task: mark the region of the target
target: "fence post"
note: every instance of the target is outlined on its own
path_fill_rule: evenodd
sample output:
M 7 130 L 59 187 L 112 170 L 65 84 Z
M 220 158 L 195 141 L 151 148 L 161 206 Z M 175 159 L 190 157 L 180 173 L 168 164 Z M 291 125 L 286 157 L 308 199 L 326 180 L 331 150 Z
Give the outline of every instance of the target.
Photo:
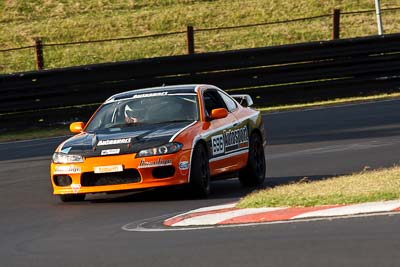
M 332 35 L 332 39 L 339 39 L 340 37 L 340 9 L 334 9 L 333 12 L 332 20 L 333 28 Z
M 189 25 L 187 27 L 187 53 L 189 54 L 193 54 L 195 53 L 194 44 L 194 31 L 193 26 Z
M 34 38 L 35 44 L 35 56 L 36 70 L 43 70 L 44 66 L 43 49 L 43 47 L 42 42 L 40 38 Z
M 375 0 L 375 5 L 377 21 L 378 29 L 378 34 L 381 35 L 383 34 L 383 30 L 382 21 L 381 13 L 380 0 Z

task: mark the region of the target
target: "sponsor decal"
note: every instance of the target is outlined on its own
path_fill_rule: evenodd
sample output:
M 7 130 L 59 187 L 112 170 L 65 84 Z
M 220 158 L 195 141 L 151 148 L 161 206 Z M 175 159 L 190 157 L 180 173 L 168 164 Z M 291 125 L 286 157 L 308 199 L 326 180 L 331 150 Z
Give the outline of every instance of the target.
M 82 184 L 71 184 L 71 189 L 72 189 L 74 193 L 78 193 L 80 191 L 81 185 Z
M 179 163 L 179 169 L 182 170 L 187 170 L 189 167 L 189 162 L 187 161 L 183 161 Z
M 228 152 L 239 149 L 239 148 L 248 147 L 248 141 L 249 143 L 248 135 L 247 126 L 238 129 L 225 131 L 224 132 L 225 148 L 225 152 Z
M 148 161 L 147 163 L 143 157 L 141 160 L 138 168 L 148 168 L 164 166 L 168 166 L 172 165 L 172 160 L 168 159 L 169 160 L 164 160 L 160 157 L 158 160 L 154 161 Z
M 214 156 L 234 151 L 239 149 L 249 147 L 249 142 L 247 126 L 244 127 L 236 129 L 225 131 L 221 134 L 217 135 L 211 137 L 212 147 L 212 152 Z
M 135 95 L 131 98 L 137 99 L 135 98 L 144 98 L 149 97 L 160 96 L 164 96 L 168 94 L 168 92 L 158 92 L 157 93 L 153 93 L 141 94 Z
M 113 155 L 118 154 L 120 153 L 120 149 L 110 149 L 106 150 L 102 150 L 101 152 L 101 155 Z
M 120 139 L 104 140 L 99 141 L 97 145 L 98 146 L 114 145 L 121 144 L 126 144 L 131 143 L 131 138 L 124 138 Z
M 62 148 L 61 153 L 68 154 L 72 148 L 73 147 L 68 147 L 63 149 Z
M 212 149 L 213 155 L 217 155 L 225 153 L 225 147 L 224 136 L 221 134 L 214 136 L 211 138 L 212 144 Z
M 94 173 L 107 173 L 118 172 L 122 172 L 123 170 L 123 166 L 121 165 L 113 165 L 109 166 L 104 166 L 94 167 Z
M 69 166 L 61 165 L 63 166 L 56 165 L 55 167 L 54 174 L 80 174 L 81 172 L 81 168 L 73 165 L 67 165 Z
M 181 175 L 187 175 L 190 167 L 188 157 L 187 155 L 182 155 L 179 161 L 179 171 Z

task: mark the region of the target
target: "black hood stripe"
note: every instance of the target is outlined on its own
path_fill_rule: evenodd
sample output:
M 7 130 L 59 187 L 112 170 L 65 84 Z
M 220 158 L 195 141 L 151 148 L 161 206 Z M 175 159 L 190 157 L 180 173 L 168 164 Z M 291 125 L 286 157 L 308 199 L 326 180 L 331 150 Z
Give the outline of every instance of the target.
M 192 126 L 197 123 L 197 121 L 193 121 L 192 123 L 184 127 L 174 134 L 169 141 L 169 142 L 173 142 L 176 137 L 181 133 Z
M 151 125 L 141 125 L 133 127 L 123 128 L 116 132 L 108 129 L 91 133 L 85 133 L 74 136 L 64 142 L 60 148 L 60 151 L 66 148 L 71 148 L 69 152 L 71 154 L 78 154 L 89 157 L 101 156 L 102 150 L 119 149 L 120 153 L 118 154 L 127 154 L 136 153 L 141 150 L 166 144 L 172 140 L 180 133 L 195 123 L 190 121 L 188 122 L 174 122 Z

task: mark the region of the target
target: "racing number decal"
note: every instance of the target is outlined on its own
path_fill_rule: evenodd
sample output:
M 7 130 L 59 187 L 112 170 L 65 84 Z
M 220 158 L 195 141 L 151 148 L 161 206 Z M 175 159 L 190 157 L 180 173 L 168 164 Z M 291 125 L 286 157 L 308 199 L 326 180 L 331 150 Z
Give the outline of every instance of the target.
M 224 139 L 222 134 L 211 137 L 213 138 L 212 139 L 212 145 L 213 155 L 217 155 L 225 153 Z

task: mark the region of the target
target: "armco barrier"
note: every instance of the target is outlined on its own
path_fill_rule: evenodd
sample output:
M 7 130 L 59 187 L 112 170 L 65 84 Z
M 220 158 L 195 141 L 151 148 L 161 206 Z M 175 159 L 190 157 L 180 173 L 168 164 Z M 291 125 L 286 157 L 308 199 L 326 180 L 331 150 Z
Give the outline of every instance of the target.
M 118 92 L 152 86 L 191 83 L 207 83 L 216 85 L 229 92 L 248 93 L 253 96 L 256 105 L 267 105 L 293 103 L 312 100 L 328 99 L 334 97 L 367 94 L 373 91 L 396 91 L 400 84 L 400 34 L 387 35 L 269 47 L 157 58 L 65 68 L 5 75 L 0 75 L 0 114 L 10 114 L 0 116 L 1 121 L 12 127 L 12 117 L 15 113 L 31 110 L 40 110 L 102 102 L 111 95 Z M 57 116 L 60 121 L 70 119 Z M 40 112 L 33 112 L 34 116 L 39 116 Z M 74 117 L 73 109 L 69 117 Z M 78 119 L 87 120 L 87 117 Z M 59 114 L 65 114 L 65 110 Z

